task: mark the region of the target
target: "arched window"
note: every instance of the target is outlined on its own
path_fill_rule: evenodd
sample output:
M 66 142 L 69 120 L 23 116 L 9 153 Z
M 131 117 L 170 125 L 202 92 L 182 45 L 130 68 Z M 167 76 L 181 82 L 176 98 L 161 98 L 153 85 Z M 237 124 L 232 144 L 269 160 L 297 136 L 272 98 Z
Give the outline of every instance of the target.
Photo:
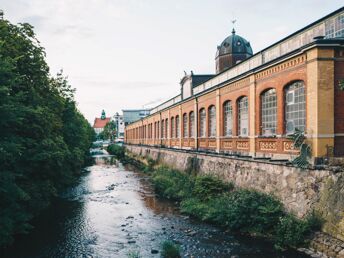
M 166 119 L 165 122 L 165 138 L 169 138 L 168 131 L 169 126 L 168 123 L 168 119 Z
M 165 124 L 164 120 L 162 120 L 161 125 L 161 138 L 165 138 L 165 133 L 164 124 Z
M 238 104 L 238 135 L 241 136 L 248 136 L 248 97 L 243 97 L 239 99 Z
M 210 106 L 208 110 L 209 116 L 208 114 L 209 122 L 208 120 L 209 126 L 209 137 L 216 137 L 216 110 L 215 106 Z
M 183 138 L 187 138 L 188 136 L 188 127 L 187 114 L 185 114 L 187 113 L 183 114 Z
M 233 110 L 231 101 L 226 101 L 223 106 L 224 118 L 224 136 L 232 136 L 233 126 Z
M 261 115 L 262 123 L 261 121 L 262 131 L 262 135 L 268 136 L 277 134 L 276 133 L 277 123 L 277 98 L 276 91 L 275 89 L 271 89 L 266 91 L 261 95 Z
M 156 136 L 157 134 L 157 139 L 161 138 L 160 137 L 159 131 L 160 129 L 160 121 L 158 121 L 157 124 L 157 132 Z
M 291 134 L 295 132 L 295 129 L 297 129 L 304 132 L 306 123 L 306 110 L 305 91 L 305 87 L 303 81 L 298 81 L 291 84 L 285 88 L 285 117 L 286 133 Z
M 179 117 L 177 114 L 176 119 L 176 138 L 179 138 L 180 136 L 180 124 Z
M 204 108 L 202 108 L 199 112 L 199 119 L 200 129 L 199 134 L 200 132 L 200 137 L 205 137 L 206 135 L 206 112 Z
M 171 138 L 174 138 L 175 136 L 175 124 L 174 117 L 172 117 L 171 120 Z
M 194 117 L 194 112 L 192 112 L 194 111 L 190 112 L 189 117 L 189 135 L 190 139 L 192 137 L 194 137 L 194 122 L 195 124 Z

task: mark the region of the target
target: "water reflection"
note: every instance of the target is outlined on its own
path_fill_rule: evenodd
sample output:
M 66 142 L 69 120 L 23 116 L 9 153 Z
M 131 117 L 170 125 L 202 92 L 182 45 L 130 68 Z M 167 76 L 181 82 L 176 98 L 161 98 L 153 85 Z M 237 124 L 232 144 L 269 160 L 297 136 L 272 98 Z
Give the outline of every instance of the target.
M 82 177 L 79 184 L 66 190 L 54 203 L 52 207 L 42 213 L 34 222 L 35 228 L 29 235 L 18 237 L 14 245 L 3 253 L 2 257 L 123 257 L 128 257 L 128 253 L 133 250 L 139 250 L 142 257 L 155 257 L 151 253 L 152 249 L 160 249 L 160 245 L 163 240 L 169 239 L 181 243 L 184 257 L 198 257 L 282 257 L 291 258 L 308 256 L 295 252 L 289 252 L 281 253 L 274 251 L 271 245 L 265 242 L 245 237 L 237 237 L 211 226 L 188 219 L 180 215 L 175 209 L 173 203 L 156 198 L 146 174 L 130 171 L 125 168 L 112 157 L 101 155 L 95 157 L 96 165 L 89 168 L 89 172 Z

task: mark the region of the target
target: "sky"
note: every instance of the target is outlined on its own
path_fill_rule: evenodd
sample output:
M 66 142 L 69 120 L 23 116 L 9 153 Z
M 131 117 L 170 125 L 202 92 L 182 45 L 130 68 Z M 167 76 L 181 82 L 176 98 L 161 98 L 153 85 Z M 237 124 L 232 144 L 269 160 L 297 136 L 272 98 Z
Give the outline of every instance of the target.
M 215 58 L 216 48 L 231 32 L 233 26 L 231 21 L 236 20 L 235 27 L 237 34 L 247 39 L 250 43 L 255 53 L 316 20 L 343 6 L 343 0 L 263 0 L 259 1 L 247 0 L 135 0 L 0 0 L 0 8 L 5 12 L 5 18 L 13 23 L 27 22 L 34 26 L 38 38 L 45 50 L 51 74 L 55 75 L 61 68 L 72 86 L 77 90 L 75 96 L 79 109 L 92 124 L 95 117 L 100 117 L 103 108 L 108 116 L 125 109 L 150 108 L 180 93 L 180 81 L 185 71 L 189 74 L 191 70 L 196 74 L 211 74 L 215 72 Z

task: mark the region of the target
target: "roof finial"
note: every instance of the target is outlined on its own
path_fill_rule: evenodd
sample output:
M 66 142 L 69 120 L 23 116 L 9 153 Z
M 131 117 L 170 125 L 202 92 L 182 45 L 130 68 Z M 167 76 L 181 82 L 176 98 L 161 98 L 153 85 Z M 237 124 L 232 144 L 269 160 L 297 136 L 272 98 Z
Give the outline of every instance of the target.
M 233 25 L 232 34 L 235 34 L 235 30 L 234 25 L 237 20 L 235 19 L 231 21 Z

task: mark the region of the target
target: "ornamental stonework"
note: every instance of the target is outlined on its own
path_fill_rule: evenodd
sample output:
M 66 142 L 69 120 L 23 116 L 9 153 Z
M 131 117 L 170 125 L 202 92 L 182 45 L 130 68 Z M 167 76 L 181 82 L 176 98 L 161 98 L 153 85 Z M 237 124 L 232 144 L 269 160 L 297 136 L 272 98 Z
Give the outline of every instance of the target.
M 245 150 L 249 149 L 249 142 L 247 141 L 238 141 L 236 144 L 236 148 L 240 150 L 240 149 Z
M 298 152 L 298 150 L 294 148 L 294 146 L 293 142 L 285 141 L 283 143 L 283 150 L 289 152 Z
M 277 142 L 275 141 L 260 141 L 259 144 L 259 149 L 265 151 L 276 151 L 277 149 Z

